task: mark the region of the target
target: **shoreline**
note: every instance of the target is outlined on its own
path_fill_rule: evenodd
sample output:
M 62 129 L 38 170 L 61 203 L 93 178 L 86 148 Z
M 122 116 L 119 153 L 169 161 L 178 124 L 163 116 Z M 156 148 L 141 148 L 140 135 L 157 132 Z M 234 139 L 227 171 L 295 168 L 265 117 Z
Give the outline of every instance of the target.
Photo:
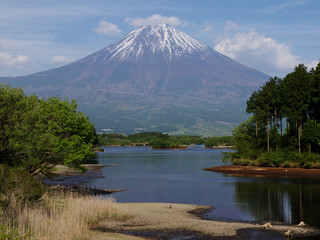
M 235 175 L 249 176 L 264 177 L 293 177 L 291 178 L 297 177 L 316 178 L 320 178 L 320 169 L 314 169 L 294 168 L 272 167 L 257 167 L 251 166 L 229 165 L 225 165 L 223 166 L 213 167 L 204 169 L 202 170 L 217 172 L 230 174 Z
M 103 168 L 108 167 L 112 167 L 119 166 L 119 164 L 83 164 L 82 166 L 88 170 L 84 173 L 81 173 L 71 168 L 61 165 L 56 166 L 55 170 L 50 177 L 43 179 L 43 184 L 50 186 L 54 190 L 64 191 L 75 192 L 86 194 L 101 195 L 109 194 L 117 192 L 128 191 L 127 189 L 97 189 L 93 186 L 83 186 L 82 184 L 95 178 L 104 178 L 102 171 Z
M 226 222 L 203 219 L 201 216 L 204 212 L 209 210 L 213 207 L 199 205 L 187 204 L 165 203 L 118 203 L 117 205 L 121 211 L 131 217 L 123 221 L 115 220 L 109 220 L 101 222 L 91 230 L 100 235 L 102 239 L 109 239 L 105 237 L 112 235 L 114 240 L 127 239 L 155 239 L 163 239 L 161 240 L 172 239 L 223 240 L 231 240 L 235 239 L 242 240 L 250 239 L 257 236 L 261 237 L 253 239 L 267 239 L 280 240 L 287 239 L 283 236 L 289 229 L 294 237 L 315 236 L 320 234 L 320 230 L 315 228 L 306 226 L 288 225 L 271 223 L 271 225 L 265 225 L 257 223 L 233 222 Z M 120 234 L 118 239 L 115 234 Z
M 118 240 L 133 240 L 160 239 L 165 240 L 169 239 L 226 240 L 246 240 L 258 235 L 263 239 L 284 240 L 284 232 L 290 230 L 294 236 L 309 236 L 320 235 L 320 230 L 312 227 L 299 227 L 295 225 L 272 224 L 271 229 L 266 229 L 263 225 L 258 223 L 238 222 L 226 222 L 206 219 L 204 214 L 213 207 L 207 206 L 187 204 L 165 203 L 117 203 L 117 207 L 125 214 L 129 217 L 124 220 L 110 220 L 99 222 L 96 226 L 92 227 L 93 240 L 107 239 Z M 88 164 L 84 166 L 89 170 L 84 174 L 79 173 L 64 167 L 59 167 L 56 172 L 59 179 L 57 185 L 63 183 L 73 183 L 70 185 L 75 185 L 75 179 L 79 178 L 83 180 L 83 176 L 86 179 L 94 177 L 101 177 L 103 167 L 112 167 L 117 165 Z

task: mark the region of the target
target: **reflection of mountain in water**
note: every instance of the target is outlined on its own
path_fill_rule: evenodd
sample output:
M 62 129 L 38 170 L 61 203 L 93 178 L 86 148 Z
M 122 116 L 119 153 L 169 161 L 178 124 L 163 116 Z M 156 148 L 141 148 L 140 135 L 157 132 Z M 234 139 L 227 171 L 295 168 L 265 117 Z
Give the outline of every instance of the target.
M 318 227 L 320 224 L 320 219 L 315 213 L 320 212 L 320 185 L 315 183 L 313 180 L 309 180 L 289 179 L 295 182 L 292 184 L 284 183 L 285 179 L 276 179 L 279 181 L 265 182 L 267 183 L 255 182 L 235 182 L 235 194 L 237 201 L 246 204 L 239 207 L 249 212 L 259 221 L 272 221 L 283 222 L 289 224 L 298 224 L 301 220 L 312 226 Z

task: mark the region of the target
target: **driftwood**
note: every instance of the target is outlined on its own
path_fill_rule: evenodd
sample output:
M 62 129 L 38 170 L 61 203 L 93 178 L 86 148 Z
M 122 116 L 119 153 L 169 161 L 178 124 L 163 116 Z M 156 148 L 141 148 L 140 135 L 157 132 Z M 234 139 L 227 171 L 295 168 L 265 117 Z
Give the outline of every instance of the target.
M 288 231 L 284 233 L 284 234 L 287 239 L 291 239 L 293 237 L 293 233 L 292 235 L 291 230 L 288 230 Z
M 271 229 L 272 227 L 271 223 L 269 222 L 268 222 L 263 225 L 261 226 L 266 229 Z

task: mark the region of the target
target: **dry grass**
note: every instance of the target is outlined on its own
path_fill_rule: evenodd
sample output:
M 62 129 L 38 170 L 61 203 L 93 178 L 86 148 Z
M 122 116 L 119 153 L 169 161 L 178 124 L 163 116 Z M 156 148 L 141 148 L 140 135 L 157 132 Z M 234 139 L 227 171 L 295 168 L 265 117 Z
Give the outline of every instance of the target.
M 14 227 L 10 227 L 6 230 L 9 232 L 13 229 L 18 231 L 20 237 L 25 236 L 26 239 L 53 240 L 59 239 L 64 240 L 79 239 L 90 239 L 90 227 L 95 226 L 100 221 L 112 218 L 121 219 L 127 217 L 117 207 L 115 201 L 111 198 L 101 198 L 90 196 L 51 196 L 45 195 L 41 203 L 34 206 L 24 206 L 20 211 L 16 211 L 16 215 L 11 217 L 12 219 L 3 220 L 3 225 L 8 225 L 10 222 L 14 224 Z M 11 237 L 11 239 L 20 239 Z

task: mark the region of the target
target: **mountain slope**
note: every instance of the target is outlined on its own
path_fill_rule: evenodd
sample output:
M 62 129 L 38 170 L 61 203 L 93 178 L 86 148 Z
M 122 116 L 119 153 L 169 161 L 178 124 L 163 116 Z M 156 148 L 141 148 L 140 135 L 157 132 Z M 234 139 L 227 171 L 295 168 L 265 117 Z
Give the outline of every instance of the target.
M 145 26 L 134 30 L 105 48 L 71 64 L 55 69 L 17 78 L 0 78 L 0 83 L 9 81 L 12 86 L 21 86 L 29 93 L 34 93 L 46 97 L 54 95 L 68 96 L 77 100 L 81 109 L 87 113 L 96 123 L 97 130 L 104 128 L 118 129 L 122 131 L 129 132 L 136 128 L 146 128 L 150 130 L 161 131 L 176 133 L 217 134 L 222 129 L 227 129 L 225 133 L 230 132 L 231 126 L 235 126 L 239 121 L 239 117 L 231 116 L 237 111 L 241 115 L 240 120 L 244 120 L 244 113 L 238 110 L 244 111 L 244 104 L 246 99 L 252 91 L 265 82 L 269 77 L 262 73 L 239 63 L 217 52 L 189 36 L 165 24 L 160 24 L 151 26 Z M 188 129 L 193 129 L 191 133 Z

